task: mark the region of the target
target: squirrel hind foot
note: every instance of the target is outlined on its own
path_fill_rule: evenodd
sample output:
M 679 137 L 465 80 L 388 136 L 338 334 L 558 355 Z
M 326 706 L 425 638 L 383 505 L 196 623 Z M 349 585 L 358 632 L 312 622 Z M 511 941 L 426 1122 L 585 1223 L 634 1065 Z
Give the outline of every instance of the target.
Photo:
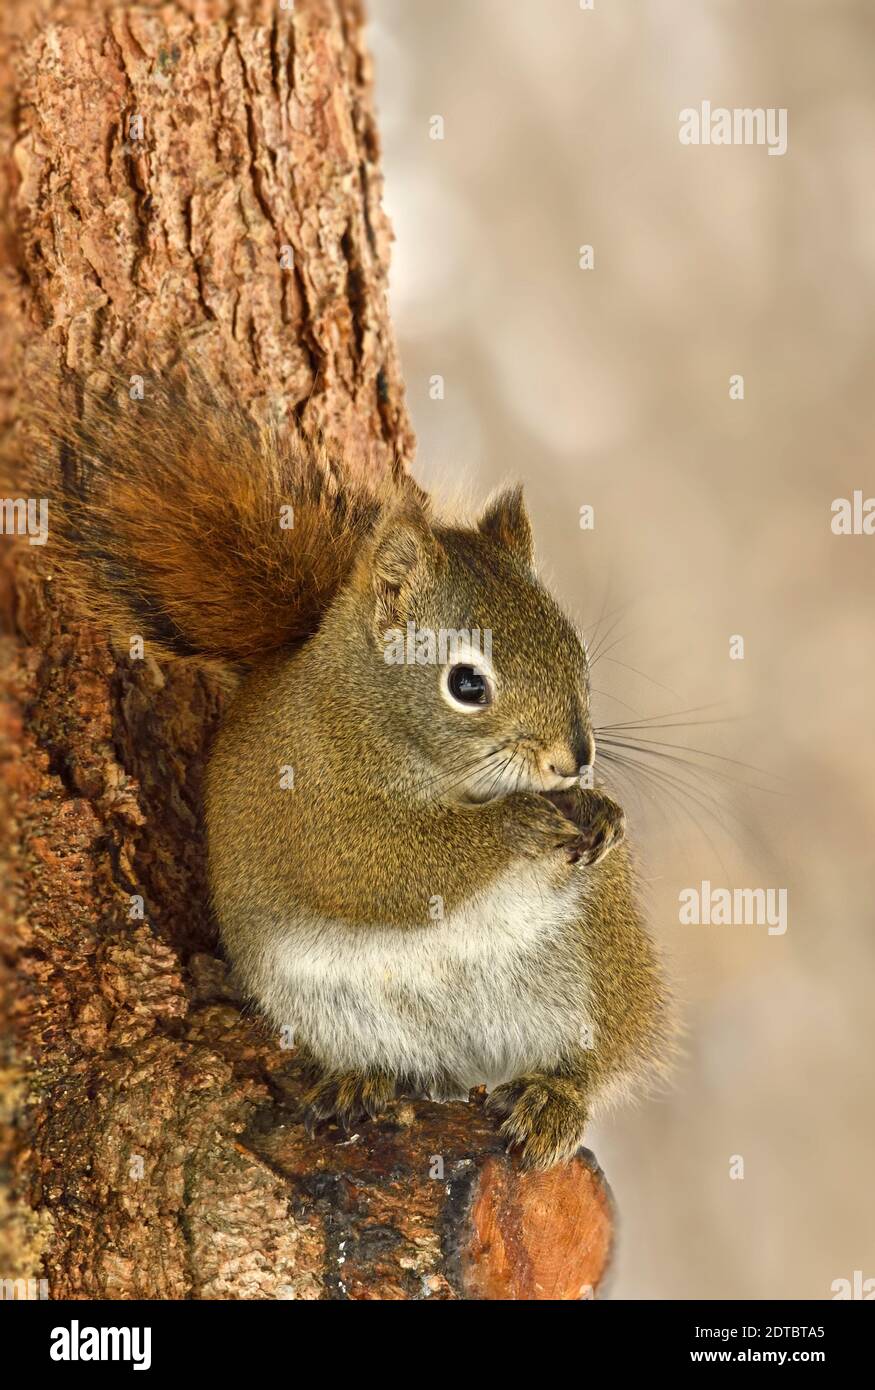
M 543 1171 L 572 1158 L 581 1146 L 588 1113 L 585 1096 L 579 1084 L 572 1078 L 539 1073 L 521 1076 L 494 1089 L 486 1101 L 487 1112 L 500 1121 L 500 1133 L 507 1141 L 508 1149 L 517 1151 L 522 1169 Z
M 306 1091 L 302 1100 L 304 1125 L 311 1139 L 322 1122 L 336 1121 L 347 1133 L 360 1120 L 378 1118 L 397 1093 L 395 1079 L 386 1073 L 375 1071 L 360 1072 L 349 1071 L 341 1073 L 329 1073 L 323 1076 Z

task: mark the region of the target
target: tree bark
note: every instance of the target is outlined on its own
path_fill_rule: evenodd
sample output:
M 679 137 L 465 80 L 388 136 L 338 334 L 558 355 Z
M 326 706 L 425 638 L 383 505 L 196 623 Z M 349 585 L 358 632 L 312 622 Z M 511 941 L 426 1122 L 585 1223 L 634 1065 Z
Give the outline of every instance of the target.
M 355 1135 L 308 1140 L 298 1117 L 299 1064 L 233 994 L 207 905 L 200 793 L 205 756 L 223 706 L 216 679 L 189 663 L 129 662 L 69 609 L 53 584 L 49 550 L 3 539 L 6 676 L 3 710 L 6 826 L 11 844 L 3 945 L 6 1051 L 0 1136 L 9 1172 L 0 1278 L 46 1278 L 52 1298 L 582 1298 L 600 1283 L 611 1239 L 610 1201 L 597 1167 L 585 1156 L 551 1175 L 520 1176 L 479 1106 L 397 1102 L 388 1119 Z M 273 0 L 173 0 L 133 5 L 7 0 L 0 84 L 3 198 L 0 373 L 0 420 L 13 453 L 30 371 L 42 360 L 92 379 L 109 369 L 153 378 L 182 356 L 234 390 L 256 415 L 281 410 L 292 428 L 319 429 L 358 466 L 373 472 L 407 466 L 414 448 L 385 301 L 390 231 L 380 203 L 379 155 L 359 0 L 298 0 L 292 11 Z

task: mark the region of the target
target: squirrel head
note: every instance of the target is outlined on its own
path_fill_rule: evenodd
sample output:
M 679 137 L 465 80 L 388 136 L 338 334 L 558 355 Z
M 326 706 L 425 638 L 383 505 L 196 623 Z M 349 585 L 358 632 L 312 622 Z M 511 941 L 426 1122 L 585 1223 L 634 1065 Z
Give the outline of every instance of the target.
M 344 621 L 345 640 L 356 644 L 356 682 L 385 745 L 405 742 L 431 796 L 484 801 L 518 789 L 542 791 L 570 787 L 594 757 L 585 651 L 576 631 L 534 573 L 532 532 L 519 487 L 499 493 L 472 527 L 455 527 L 432 522 L 423 503 L 412 494 L 384 513 L 359 558 L 347 596 L 353 603 L 354 622 Z

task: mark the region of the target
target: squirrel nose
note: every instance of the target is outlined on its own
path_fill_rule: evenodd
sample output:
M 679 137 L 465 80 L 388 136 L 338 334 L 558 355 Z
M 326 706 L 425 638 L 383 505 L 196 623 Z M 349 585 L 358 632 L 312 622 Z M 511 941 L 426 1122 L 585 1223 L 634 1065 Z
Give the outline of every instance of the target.
M 574 748 L 574 754 L 577 765 L 577 773 L 581 768 L 592 766 L 595 756 L 595 742 L 591 732 L 588 731 L 576 741 Z
M 576 762 L 575 777 L 582 767 L 591 767 L 595 761 L 595 740 L 587 727 L 586 733 L 580 734 L 575 740 L 573 747 Z
M 591 766 L 595 756 L 595 743 L 592 733 L 588 732 L 576 738 L 573 743 L 572 750 L 575 766 L 570 769 L 563 769 L 554 763 L 550 763 L 550 769 L 554 774 L 564 777 L 575 777 L 579 775 L 581 768 Z

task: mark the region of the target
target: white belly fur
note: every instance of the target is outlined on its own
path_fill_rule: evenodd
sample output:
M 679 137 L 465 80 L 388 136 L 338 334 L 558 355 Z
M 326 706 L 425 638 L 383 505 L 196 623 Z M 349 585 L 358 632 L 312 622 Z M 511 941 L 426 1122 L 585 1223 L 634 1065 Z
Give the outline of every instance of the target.
M 548 1067 L 580 1043 L 585 1029 L 590 1027 L 587 983 L 560 942 L 576 929 L 585 893 L 585 876 L 576 874 L 561 890 L 548 883 L 540 866 L 525 863 L 446 918 L 417 928 L 353 927 L 293 910 L 262 962 L 260 995 L 278 1026 L 290 1026 L 324 1063 L 342 1070 L 371 1066 L 421 1081 L 426 1090 L 431 1079 L 449 1074 L 459 1095 L 478 1084 L 496 1085 L 525 1071 Z

